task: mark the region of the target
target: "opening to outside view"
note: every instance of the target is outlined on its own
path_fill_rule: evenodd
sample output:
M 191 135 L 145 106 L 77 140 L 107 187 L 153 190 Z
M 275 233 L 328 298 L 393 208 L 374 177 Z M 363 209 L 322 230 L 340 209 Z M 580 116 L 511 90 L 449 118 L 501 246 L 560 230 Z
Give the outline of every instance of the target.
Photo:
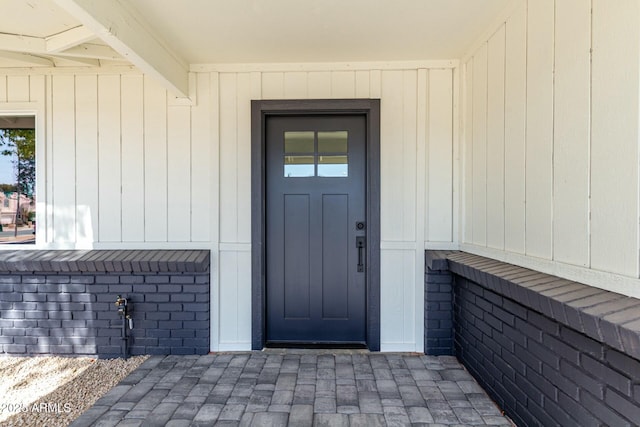
M 36 204 L 35 183 L 35 140 L 34 117 L 12 116 L 0 116 L 0 244 L 34 244 L 36 233 L 35 208 Z

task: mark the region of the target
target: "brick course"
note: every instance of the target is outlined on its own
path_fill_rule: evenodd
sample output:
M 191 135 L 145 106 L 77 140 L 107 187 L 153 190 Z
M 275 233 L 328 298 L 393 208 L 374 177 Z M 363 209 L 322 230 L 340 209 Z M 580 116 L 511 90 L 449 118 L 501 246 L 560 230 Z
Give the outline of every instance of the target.
M 134 328 L 128 331 L 128 347 L 130 355 L 145 354 L 205 354 L 209 352 L 209 251 L 64 251 L 64 259 L 54 251 L 2 252 L 0 264 L 0 353 L 15 355 L 54 354 L 96 355 L 102 357 L 122 356 L 121 319 L 114 304 L 118 294 L 127 297 Z M 45 258 L 47 270 L 41 270 L 45 263 Z

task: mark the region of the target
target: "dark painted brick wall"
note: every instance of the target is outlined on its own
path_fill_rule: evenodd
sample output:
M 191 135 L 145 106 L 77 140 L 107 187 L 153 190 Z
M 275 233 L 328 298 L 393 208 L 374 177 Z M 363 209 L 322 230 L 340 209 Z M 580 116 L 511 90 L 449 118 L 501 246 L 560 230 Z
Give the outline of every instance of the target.
M 424 305 L 425 309 L 424 322 L 424 352 L 428 355 L 454 355 L 453 304 L 453 276 L 449 269 L 446 257 L 452 251 L 425 251 L 425 278 Z
M 453 334 L 453 292 L 452 290 L 453 278 L 451 273 L 445 270 L 435 270 L 427 267 L 425 275 L 425 301 L 424 305 L 425 309 L 424 327 L 425 333 L 425 354 L 430 355 L 454 355 Z
M 582 288 L 575 291 L 572 282 L 531 272 L 499 262 L 465 254 L 454 258 L 454 311 L 455 349 L 456 355 L 487 391 L 514 421 L 521 426 L 636 426 L 640 424 L 640 360 L 632 356 L 623 348 L 616 348 L 570 326 L 572 316 L 562 316 L 562 321 L 528 306 L 527 301 L 532 301 L 532 293 L 523 301 L 517 287 L 542 290 L 549 295 L 567 295 L 571 292 L 577 292 L 573 306 L 583 305 L 577 312 L 579 320 L 582 310 L 591 311 L 606 304 L 615 312 L 611 302 L 600 302 Z M 613 294 L 599 300 L 615 301 L 633 307 L 630 300 Z M 547 304 L 553 307 L 555 299 Z
M 122 320 L 114 303 L 118 294 L 129 299 L 134 328 L 128 331 L 129 354 L 206 354 L 209 350 L 209 251 L 91 251 L 82 253 L 86 259 L 90 253 L 103 264 L 90 263 L 81 265 L 58 259 L 56 252 L 49 256 L 50 271 L 25 271 L 39 266 L 33 263 L 10 263 L 4 255 L 0 273 L 0 353 L 19 355 L 44 354 L 97 355 L 101 357 L 121 356 L 123 343 L 121 331 Z M 128 268 L 119 261 L 127 258 Z M 155 265 L 150 265 L 149 260 L 155 260 Z

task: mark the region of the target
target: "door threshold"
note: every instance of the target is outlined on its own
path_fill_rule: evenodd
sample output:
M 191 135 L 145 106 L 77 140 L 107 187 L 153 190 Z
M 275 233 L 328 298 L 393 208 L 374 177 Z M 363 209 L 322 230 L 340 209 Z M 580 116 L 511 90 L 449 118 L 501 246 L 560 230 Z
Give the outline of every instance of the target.
M 280 347 L 276 348 L 270 347 L 266 347 L 261 351 L 266 354 L 281 355 L 316 355 L 314 356 L 323 355 L 350 355 L 369 354 L 371 353 L 369 349 L 341 348 L 306 348 L 286 348 Z
M 368 350 L 366 343 L 350 342 L 346 343 L 342 342 L 297 342 L 267 341 L 266 346 L 265 347 L 269 349 L 299 349 L 303 350 L 307 349 L 320 350 L 334 350 L 338 349 L 347 350 Z

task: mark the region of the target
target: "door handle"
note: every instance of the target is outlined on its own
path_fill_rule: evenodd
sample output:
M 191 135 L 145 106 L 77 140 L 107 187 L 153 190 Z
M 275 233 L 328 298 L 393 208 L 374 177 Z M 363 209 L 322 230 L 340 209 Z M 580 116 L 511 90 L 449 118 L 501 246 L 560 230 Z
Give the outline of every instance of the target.
M 366 243 L 366 237 L 364 236 L 357 236 L 356 239 L 356 245 L 358 252 L 358 258 L 357 271 L 359 272 L 363 272 L 364 270 L 364 250 Z

